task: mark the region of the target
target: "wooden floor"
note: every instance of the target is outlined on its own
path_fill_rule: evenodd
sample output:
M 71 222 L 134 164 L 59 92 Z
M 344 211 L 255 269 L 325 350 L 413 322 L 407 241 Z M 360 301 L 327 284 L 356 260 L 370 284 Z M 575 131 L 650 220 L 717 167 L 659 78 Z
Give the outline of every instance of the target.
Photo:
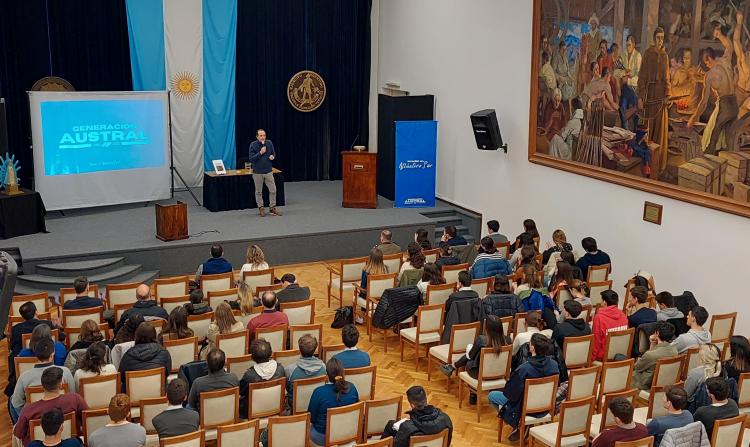
M 396 395 L 404 396 L 406 389 L 413 385 L 422 385 L 428 392 L 429 402 L 447 413 L 453 421 L 454 432 L 452 445 L 458 447 L 501 445 L 518 445 L 509 443 L 497 444 L 497 419 L 494 410 L 484 401 L 481 424 L 476 422 L 476 409 L 465 401 L 462 409 L 458 409 L 456 378 L 450 393 L 446 392 L 445 377 L 436 368 L 433 372 L 432 382 L 427 382 L 426 361 L 422 359 L 419 372 L 415 372 L 413 352 L 409 347 L 405 348 L 405 361 L 401 362 L 396 335 L 392 333 L 387 354 L 383 349 L 382 335 L 374 338 L 372 344 L 368 340 L 363 326 L 359 326 L 362 333 L 360 347 L 371 355 L 372 363 L 378 366 L 377 375 L 376 398 L 384 398 Z M 323 263 L 275 267 L 277 276 L 290 272 L 296 275 L 300 284 L 310 286 L 313 294 L 317 301 L 316 314 L 316 322 L 324 324 L 324 344 L 341 343 L 339 330 L 329 328 L 339 301 L 332 302 L 331 309 L 327 305 L 327 292 L 326 285 L 328 273 Z M 0 446 L 10 446 L 10 422 L 7 412 L 7 399 L 3 394 L 0 399 L 3 407 L 0 411 L 0 427 L 8 427 L 0 431 Z M 0 385 L 3 389 L 7 383 L 7 343 L 0 343 Z M 408 403 L 404 397 L 404 411 L 409 408 Z M 505 438 L 509 432 L 506 427 Z M 347 295 L 349 303 L 352 299 Z

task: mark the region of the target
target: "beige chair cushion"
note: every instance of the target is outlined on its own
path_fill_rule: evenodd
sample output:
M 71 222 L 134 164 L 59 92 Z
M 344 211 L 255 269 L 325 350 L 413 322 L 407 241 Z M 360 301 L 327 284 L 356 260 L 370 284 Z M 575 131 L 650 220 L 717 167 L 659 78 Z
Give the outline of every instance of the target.
M 438 342 L 440 341 L 440 335 L 436 332 L 429 333 L 420 335 L 420 344 L 426 344 Z M 403 337 L 412 342 L 416 343 L 416 337 L 417 329 L 418 328 L 414 327 L 409 328 L 401 329 L 400 333 Z
M 550 422 L 552 419 L 551 415 L 548 413 L 540 417 L 526 416 L 524 423 L 524 425 L 533 425 L 548 422 Z
M 634 421 L 645 425 L 647 422 L 648 407 L 638 407 L 640 408 L 635 408 L 634 413 L 633 419 Z
M 646 390 L 640 390 L 638 396 L 639 398 L 643 400 L 648 401 L 650 397 L 650 392 Z
M 450 346 L 447 344 L 442 345 L 434 346 L 429 349 L 429 354 L 443 362 L 448 364 L 448 355 Z
M 558 423 L 549 423 L 551 424 L 546 424 L 535 426 L 530 429 L 530 435 L 536 440 L 548 446 L 555 446 L 558 428 Z M 577 447 L 586 445 L 588 441 L 584 435 L 574 435 L 576 436 L 562 437 L 560 444 L 561 447 Z
M 340 286 L 339 287 L 340 282 L 340 278 L 338 277 L 334 277 L 329 283 L 332 288 L 338 289 Z M 343 285 L 343 289 L 346 290 L 353 289 L 354 287 L 354 282 L 344 282 Z
M 507 383 L 505 379 L 497 379 L 495 380 L 486 380 L 482 382 L 482 389 L 478 391 L 484 391 L 500 389 L 504 388 Z M 466 371 L 459 372 L 459 378 L 466 383 L 472 388 L 476 390 L 478 386 L 478 380 L 471 377 Z

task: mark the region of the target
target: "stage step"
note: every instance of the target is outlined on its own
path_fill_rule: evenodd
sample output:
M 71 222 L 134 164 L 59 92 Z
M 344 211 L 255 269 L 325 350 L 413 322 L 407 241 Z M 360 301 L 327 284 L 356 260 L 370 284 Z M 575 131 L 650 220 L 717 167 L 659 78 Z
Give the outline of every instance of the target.
M 138 271 L 135 275 L 127 276 L 116 281 L 95 282 L 99 287 L 100 293 L 104 294 L 106 284 L 139 283 L 151 284 L 153 280 L 159 277 L 159 271 Z M 23 283 L 17 282 L 14 291 L 17 294 L 32 294 L 42 292 L 46 292 L 51 296 L 58 297 L 60 287 L 55 287 L 51 284 L 35 283 Z M 74 278 L 72 276 L 64 287 L 70 287 Z M 27 277 L 32 275 L 25 275 Z M 24 277 L 22 275 L 19 279 Z
M 43 290 L 53 290 L 65 287 L 71 287 L 73 281 L 77 275 L 65 276 L 56 276 L 40 274 L 18 276 L 17 283 L 20 285 Z M 121 266 L 106 272 L 92 275 L 88 275 L 89 282 L 100 285 L 130 282 L 130 278 L 140 274 L 143 267 L 139 264 Z
M 456 227 L 457 233 L 459 235 L 465 236 L 469 235 L 469 230 L 467 226 L 463 225 L 458 225 L 454 227 Z M 435 230 L 435 238 L 439 240 L 442 236 L 444 232 L 444 227 L 436 227 Z
M 451 225 L 456 226 L 463 225 L 463 221 L 460 215 L 454 214 L 449 216 L 440 216 L 436 217 L 426 216 L 433 221 L 436 227 L 438 226 L 443 227 Z
M 48 264 L 40 264 L 36 266 L 35 273 L 39 275 L 58 276 L 70 276 L 74 277 L 81 276 L 89 276 L 108 272 L 121 267 L 125 265 L 125 257 L 110 258 L 80 261 Z
M 467 210 L 444 201 L 438 200 L 435 208 L 419 210 L 420 214 L 430 219 L 435 224 L 435 244 L 438 244 L 446 226 L 452 225 L 456 227 L 457 233 L 465 238 L 469 244 L 476 244 L 482 231 L 482 215 Z

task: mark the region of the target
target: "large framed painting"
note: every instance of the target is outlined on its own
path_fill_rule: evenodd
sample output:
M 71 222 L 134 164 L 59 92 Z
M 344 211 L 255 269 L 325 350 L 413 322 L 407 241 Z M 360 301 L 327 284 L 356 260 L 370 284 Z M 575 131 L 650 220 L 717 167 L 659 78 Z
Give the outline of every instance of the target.
M 536 163 L 740 215 L 750 218 L 750 4 L 750 0 L 534 0 L 529 161 Z

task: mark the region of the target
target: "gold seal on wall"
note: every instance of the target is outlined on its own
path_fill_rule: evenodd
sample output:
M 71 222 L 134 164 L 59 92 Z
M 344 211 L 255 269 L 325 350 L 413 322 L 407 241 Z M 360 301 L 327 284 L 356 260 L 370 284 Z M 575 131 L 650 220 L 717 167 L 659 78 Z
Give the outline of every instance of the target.
M 287 91 L 289 102 L 296 110 L 303 112 L 311 112 L 319 108 L 325 99 L 326 93 L 326 86 L 322 77 L 313 71 L 303 70 L 294 75 L 289 81 Z

